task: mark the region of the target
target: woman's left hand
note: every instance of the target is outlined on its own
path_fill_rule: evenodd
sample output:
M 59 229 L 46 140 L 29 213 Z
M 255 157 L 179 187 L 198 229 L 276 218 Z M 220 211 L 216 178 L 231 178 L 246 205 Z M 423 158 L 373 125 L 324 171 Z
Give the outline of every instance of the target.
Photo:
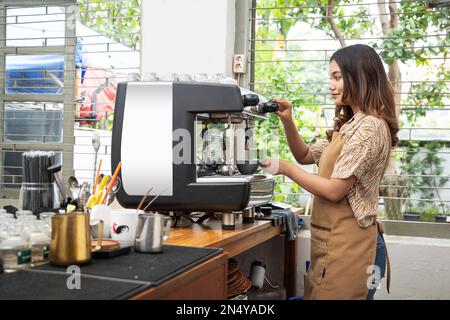
M 265 170 L 271 174 L 275 175 L 278 174 L 285 174 L 286 170 L 290 163 L 287 161 L 282 159 L 272 158 L 267 158 L 261 161 L 261 167 Z

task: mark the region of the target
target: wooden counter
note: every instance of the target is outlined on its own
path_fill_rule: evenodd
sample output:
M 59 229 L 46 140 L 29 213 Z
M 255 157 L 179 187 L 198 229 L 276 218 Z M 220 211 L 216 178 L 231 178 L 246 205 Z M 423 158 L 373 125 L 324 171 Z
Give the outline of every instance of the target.
M 215 247 L 222 248 L 228 253 L 229 257 L 235 256 L 263 242 L 281 234 L 281 226 L 272 226 L 271 221 L 263 220 L 257 220 L 253 223 L 244 224 L 238 222 L 235 230 L 222 230 L 221 221 L 215 220 L 211 220 L 201 225 L 197 224 L 187 227 L 180 227 L 172 228 L 168 239 L 164 242 L 165 244 L 180 245 L 198 247 Z
M 188 226 L 171 228 L 169 237 L 163 244 L 197 247 L 209 247 L 224 248 L 224 253 L 172 279 L 161 285 L 145 291 L 133 297 L 133 299 L 178 299 L 182 300 L 205 299 L 226 299 L 226 291 L 228 258 L 238 255 L 282 233 L 282 226 L 272 226 L 272 222 L 267 220 L 256 220 L 252 223 L 243 224 L 241 220 L 237 222 L 235 230 L 223 230 L 221 220 L 210 219 L 202 224 L 194 223 Z M 284 240 L 284 284 L 288 297 L 296 295 L 296 276 L 297 272 L 296 261 L 296 241 L 290 241 Z

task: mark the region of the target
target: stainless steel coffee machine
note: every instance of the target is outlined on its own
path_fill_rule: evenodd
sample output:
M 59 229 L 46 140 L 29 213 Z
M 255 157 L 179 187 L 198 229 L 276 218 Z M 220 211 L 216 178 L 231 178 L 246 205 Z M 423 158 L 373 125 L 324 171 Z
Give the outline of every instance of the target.
M 112 140 L 112 168 L 122 161 L 121 177 L 122 187 L 116 196 L 119 203 L 126 208 L 136 208 L 144 194 L 152 187 L 148 201 L 152 200 L 152 196 L 158 197 L 147 209 L 152 211 L 173 212 L 176 216 L 187 217 L 191 221 L 200 223 L 212 216 L 221 213 L 223 229 L 234 228 L 236 212 L 243 212 L 244 222 L 252 222 L 254 213 L 254 207 L 270 202 L 274 188 L 274 181 L 272 175 L 254 174 L 258 165 L 253 140 L 253 125 L 255 119 L 267 119 L 266 113 L 276 111 L 278 106 L 270 102 L 261 103 L 258 95 L 248 92 L 244 94 L 238 86 L 229 84 L 184 82 L 127 82 L 118 84 Z M 205 213 L 198 220 L 192 219 L 194 213 Z

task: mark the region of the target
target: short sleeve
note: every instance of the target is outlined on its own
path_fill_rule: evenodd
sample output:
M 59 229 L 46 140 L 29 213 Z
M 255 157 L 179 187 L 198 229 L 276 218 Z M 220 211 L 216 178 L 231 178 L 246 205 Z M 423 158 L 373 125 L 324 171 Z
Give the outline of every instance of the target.
M 313 158 L 313 159 L 317 166 L 318 164 L 319 166 L 319 161 L 322 154 L 324 150 L 328 145 L 329 144 L 328 140 L 322 139 L 316 142 L 309 145 L 309 149 Z
M 376 118 L 368 117 L 362 121 L 364 121 L 348 139 L 345 143 L 340 154 L 335 163 L 331 178 L 346 179 L 354 175 L 359 182 L 370 169 L 380 153 L 382 140 L 384 134 L 383 129 Z

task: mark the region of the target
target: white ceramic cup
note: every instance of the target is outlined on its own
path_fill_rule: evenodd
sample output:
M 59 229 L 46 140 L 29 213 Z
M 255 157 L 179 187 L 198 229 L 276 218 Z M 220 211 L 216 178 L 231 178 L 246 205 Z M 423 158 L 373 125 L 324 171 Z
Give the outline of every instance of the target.
M 111 238 L 120 242 L 121 246 L 130 246 L 134 244 L 136 234 L 136 230 L 138 222 L 138 217 L 139 213 L 143 213 L 143 211 L 136 211 L 136 209 L 116 209 L 111 212 L 110 229 L 111 234 Z
M 103 220 L 104 225 L 103 232 L 103 238 L 111 238 L 111 222 L 110 224 L 112 210 L 110 206 L 104 205 L 95 205 L 92 209 L 90 215 L 90 220 Z M 97 237 L 94 233 L 92 237 L 97 238 Z

